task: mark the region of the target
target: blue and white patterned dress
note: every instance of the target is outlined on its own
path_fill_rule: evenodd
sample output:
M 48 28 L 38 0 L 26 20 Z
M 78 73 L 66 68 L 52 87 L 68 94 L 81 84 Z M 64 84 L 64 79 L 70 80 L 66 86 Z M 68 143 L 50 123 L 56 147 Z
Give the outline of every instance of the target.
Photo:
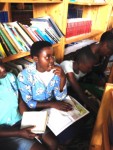
M 59 76 L 55 75 L 53 72 L 53 71 L 48 72 L 44 72 L 43 74 L 45 73 L 47 78 L 48 78 L 49 76 L 50 80 L 47 85 L 42 81 L 39 75 L 37 70 L 36 69 L 36 63 L 32 63 L 34 64 L 28 65 L 30 66 L 26 68 L 19 73 L 17 81 L 18 81 L 18 86 L 21 93 L 23 99 L 28 106 L 30 108 L 35 109 L 38 102 L 39 101 L 49 101 L 53 98 L 54 98 L 59 101 L 64 100 L 67 94 L 67 89 L 65 84 L 64 88 L 62 92 L 60 92 L 60 80 Z

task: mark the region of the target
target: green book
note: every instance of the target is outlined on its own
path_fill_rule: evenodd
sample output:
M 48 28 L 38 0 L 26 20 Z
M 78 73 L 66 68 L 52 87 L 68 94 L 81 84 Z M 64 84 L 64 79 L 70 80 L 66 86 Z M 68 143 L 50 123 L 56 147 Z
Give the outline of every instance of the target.
M 14 48 L 6 36 L 2 30 L 1 28 L 0 30 L 0 34 L 3 38 L 5 42 L 9 48 L 12 54 L 17 54 L 16 50 Z

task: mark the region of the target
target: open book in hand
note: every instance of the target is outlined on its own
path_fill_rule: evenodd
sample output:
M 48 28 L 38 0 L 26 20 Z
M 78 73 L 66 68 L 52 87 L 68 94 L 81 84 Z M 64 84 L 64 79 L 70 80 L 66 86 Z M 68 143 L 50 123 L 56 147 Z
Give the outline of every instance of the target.
M 45 132 L 47 122 L 48 116 L 48 112 L 46 111 L 27 111 L 23 113 L 21 124 L 21 128 L 31 127 L 34 126 L 32 130 L 31 128 L 31 132 L 38 134 L 41 134 Z
M 54 108 L 50 108 L 48 111 L 49 115 L 47 125 L 56 136 L 58 135 L 68 127 L 76 121 L 83 117 L 89 113 L 89 111 L 85 108 L 77 101 L 72 97 L 71 96 L 67 96 L 65 101 L 69 103 L 73 106 L 73 109 L 70 111 L 66 112 L 58 110 Z

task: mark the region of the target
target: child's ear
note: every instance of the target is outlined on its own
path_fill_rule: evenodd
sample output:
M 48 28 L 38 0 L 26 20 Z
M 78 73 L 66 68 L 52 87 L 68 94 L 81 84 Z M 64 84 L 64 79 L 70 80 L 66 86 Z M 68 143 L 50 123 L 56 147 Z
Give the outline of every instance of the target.
M 33 60 L 36 62 L 38 62 L 38 57 L 37 56 L 33 56 Z

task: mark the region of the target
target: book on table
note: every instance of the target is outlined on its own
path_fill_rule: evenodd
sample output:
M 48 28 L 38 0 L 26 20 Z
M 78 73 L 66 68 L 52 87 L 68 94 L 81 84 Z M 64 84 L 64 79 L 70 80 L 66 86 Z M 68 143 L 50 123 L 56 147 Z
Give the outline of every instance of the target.
M 32 127 L 33 127 L 31 130 L 31 132 L 37 134 L 41 134 L 45 132 L 47 122 L 48 116 L 48 112 L 46 111 L 27 111 L 23 113 L 21 124 L 21 128 Z
M 66 112 L 58 110 L 54 108 L 52 108 L 48 109 L 48 113 L 49 115 L 47 125 L 56 136 L 58 135 L 72 124 L 78 120 L 85 116 L 90 112 L 85 108 L 76 100 L 72 97 L 71 96 L 67 96 L 66 98 L 66 102 L 70 103 L 73 107 L 74 108 L 70 111 Z

